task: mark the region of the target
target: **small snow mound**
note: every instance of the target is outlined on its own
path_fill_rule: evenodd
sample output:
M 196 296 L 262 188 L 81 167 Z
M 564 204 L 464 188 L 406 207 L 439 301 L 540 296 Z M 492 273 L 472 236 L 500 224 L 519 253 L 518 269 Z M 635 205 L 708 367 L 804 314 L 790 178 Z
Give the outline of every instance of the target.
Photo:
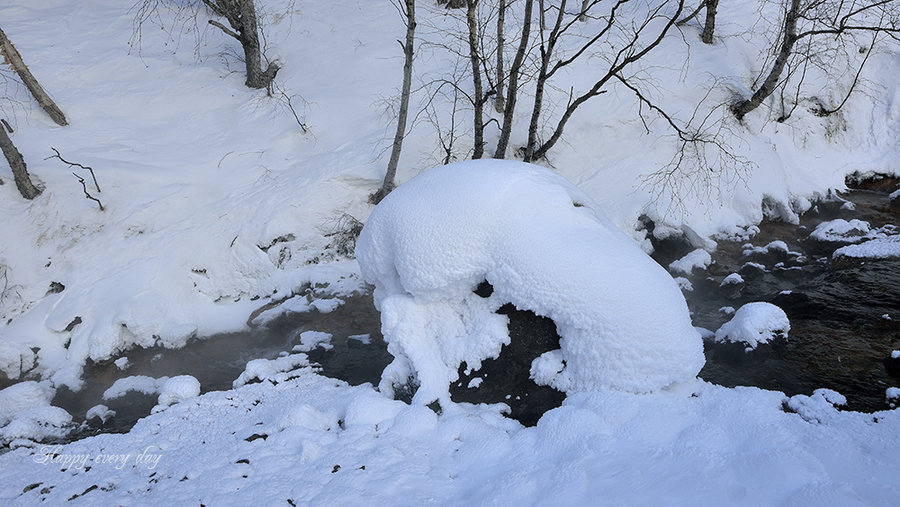
M 723 279 L 719 287 L 723 287 L 727 285 L 735 285 L 744 284 L 744 279 L 737 273 L 731 273 Z
M 683 257 L 669 264 L 669 270 L 673 272 L 688 275 L 692 273 L 694 269 L 706 269 L 712 262 L 711 255 L 706 250 L 700 249 L 696 249 Z
M 319 331 L 304 331 L 299 334 L 300 344 L 293 347 L 292 352 L 308 352 L 318 347 L 328 350 L 334 347 L 330 342 L 332 338 L 332 334 Z
M 448 386 L 459 377 L 457 371 L 462 361 L 476 371 L 481 360 L 498 355 L 503 344 L 509 340 L 505 316 L 493 313 L 505 302 L 554 320 L 561 339 L 560 355 L 566 366 L 554 376 L 542 374 L 542 380 L 565 393 L 605 388 L 647 393 L 677 382 L 694 378 L 704 362 L 701 338 L 691 324 L 685 300 L 673 278 L 609 221 L 588 196 L 553 171 L 529 164 L 497 160 L 476 160 L 438 167 L 420 174 L 391 193 L 371 214 L 357 242 L 356 254 L 364 280 L 375 285 L 375 305 L 381 310 L 383 334 L 394 359 L 382 375 L 381 390 L 388 393 L 411 378 L 420 384 L 413 401 L 426 404 L 436 399 L 449 400 Z M 472 293 L 485 280 L 495 288 L 487 300 Z
M 885 395 L 886 397 L 886 401 L 891 408 L 897 408 L 900 404 L 900 388 L 896 387 L 891 387 L 886 389 Z
M 755 302 L 745 304 L 737 310 L 731 320 L 720 327 L 716 332 L 716 342 L 735 342 L 747 344 L 748 349 L 755 349 L 758 344 L 768 342 L 778 336 L 786 337 L 790 329 L 790 323 L 784 311 L 779 307 L 767 302 Z
M 785 408 L 790 411 L 796 413 L 802 418 L 808 422 L 819 424 L 825 423 L 834 418 L 837 413 L 837 407 L 846 405 L 847 400 L 844 396 L 834 390 L 823 388 L 815 390 L 811 396 L 801 395 L 796 395 L 787 399 L 785 403 Z
M 131 391 L 149 395 L 154 395 L 160 392 L 161 387 L 170 377 L 155 378 L 142 375 L 137 375 L 118 379 L 103 393 L 102 398 L 108 400 L 119 398 Z
M 257 359 L 249 361 L 246 366 L 244 371 L 233 383 L 233 387 L 236 388 L 243 386 L 255 380 L 262 381 L 266 380 L 276 383 L 282 382 L 294 376 L 293 373 L 299 369 L 310 370 L 308 356 L 302 353 L 279 357 L 271 360 L 265 359 Z
M 188 375 L 180 375 L 168 379 L 162 386 L 160 392 L 158 400 L 158 404 L 162 406 L 168 406 L 200 395 L 201 387 L 200 383 L 195 377 Z
M 85 416 L 85 420 L 89 420 L 93 418 L 98 418 L 104 423 L 109 419 L 115 416 L 116 412 L 110 409 L 105 405 L 99 404 L 92 407 L 86 412 Z

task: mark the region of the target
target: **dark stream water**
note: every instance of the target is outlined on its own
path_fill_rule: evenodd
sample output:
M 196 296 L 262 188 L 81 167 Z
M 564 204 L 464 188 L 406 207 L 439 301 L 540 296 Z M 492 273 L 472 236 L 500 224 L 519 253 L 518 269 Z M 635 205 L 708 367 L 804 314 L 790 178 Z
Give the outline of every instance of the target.
M 834 389 L 847 397 L 849 410 L 874 411 L 887 408 L 884 397 L 886 387 L 900 385 L 900 379 L 888 375 L 885 362 L 892 350 L 900 349 L 900 259 L 835 264 L 829 259 L 833 250 L 841 245 L 809 241 L 808 235 L 820 222 L 837 218 L 866 220 L 873 228 L 900 223 L 900 207 L 890 205 L 887 194 L 900 185 L 898 181 L 889 179 L 817 205 L 802 217 L 799 225 L 769 221 L 760 224 L 758 233 L 747 241 L 719 241 L 713 264 L 689 277 L 695 290 L 685 293 L 695 325 L 714 331 L 730 318 L 721 308 L 737 308 L 750 301 L 770 301 L 785 310 L 792 324 L 789 336 L 745 353 L 742 347 L 706 343 L 707 364 L 699 374 L 703 379 L 726 386 L 747 385 L 782 391 L 789 395 L 808 394 L 819 387 Z M 101 432 L 125 432 L 155 405 L 157 396 L 134 393 L 115 399 L 102 401 L 102 394 L 116 379 L 136 375 L 161 376 L 192 375 L 200 381 L 202 392 L 229 389 L 251 359 L 273 358 L 300 343 L 299 333 L 312 330 L 332 333 L 332 350 L 317 349 L 309 353 L 310 359 L 320 364 L 324 374 L 356 384 L 379 381 L 382 369 L 392 360 L 380 333 L 380 321 L 369 294 L 343 298 L 345 303 L 330 313 L 309 312 L 285 315 L 260 328 L 245 332 L 192 340 L 182 349 L 149 348 L 127 352 L 130 367 L 122 371 L 112 361 L 88 364 L 84 369 L 85 387 L 77 393 L 62 388 L 52 403 L 68 410 L 79 423 L 88 409 L 102 402 L 117 414 L 103 425 L 96 419 L 71 435 L 69 440 Z M 664 266 L 694 249 L 684 241 L 670 240 L 657 243 L 654 258 Z M 790 252 L 744 255 L 744 243 L 762 247 L 775 240 L 785 241 Z M 743 284 L 720 286 L 723 279 L 731 273 L 740 273 Z M 532 424 L 546 408 L 523 416 Z M 747 266 L 748 262 L 764 265 L 765 270 Z M 563 397 L 549 395 L 557 406 Z M 853 209 L 844 205 L 844 198 L 853 203 Z M 369 339 L 350 338 L 367 334 Z

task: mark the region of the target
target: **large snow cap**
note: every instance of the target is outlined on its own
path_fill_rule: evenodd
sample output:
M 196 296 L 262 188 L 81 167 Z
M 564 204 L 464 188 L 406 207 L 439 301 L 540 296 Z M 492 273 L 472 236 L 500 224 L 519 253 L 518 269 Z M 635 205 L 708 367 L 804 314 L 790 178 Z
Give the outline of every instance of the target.
M 585 194 L 558 174 L 535 165 L 499 160 L 466 161 L 431 169 L 394 190 L 371 214 L 357 242 L 356 253 L 364 279 L 375 286 L 375 301 L 382 313 L 383 334 L 395 359 L 383 374 L 382 389 L 404 381 L 407 375 L 419 380 L 418 402 L 446 397 L 448 384 L 457 378 L 457 369 L 462 360 L 476 370 L 481 360 L 497 355 L 508 338 L 505 317 L 492 312 L 507 302 L 555 320 L 561 339 L 561 350 L 551 354 L 562 361 L 538 360 L 531 371 L 539 380 L 565 392 L 610 388 L 636 392 L 649 392 L 695 376 L 704 363 L 701 338 L 691 324 L 685 300 L 671 276 L 613 224 Z M 485 301 L 472 292 L 484 279 L 494 286 L 493 294 Z M 552 362 L 562 371 L 545 371 Z

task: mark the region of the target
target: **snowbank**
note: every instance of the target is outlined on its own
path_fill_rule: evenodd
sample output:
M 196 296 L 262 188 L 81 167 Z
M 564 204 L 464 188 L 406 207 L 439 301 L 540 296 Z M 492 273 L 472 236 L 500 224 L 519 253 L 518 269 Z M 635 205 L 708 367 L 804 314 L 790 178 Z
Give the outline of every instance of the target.
M 784 311 L 780 308 L 770 303 L 764 302 L 753 302 L 741 306 L 734 314 L 731 320 L 721 326 L 715 333 L 716 342 L 734 342 L 746 344 L 749 349 L 755 349 L 758 344 L 768 342 L 777 336 L 786 337 L 790 329 L 790 323 Z
M 517 162 L 485 160 L 460 163 L 431 169 L 396 189 L 373 211 L 357 242 L 356 253 L 364 279 L 375 286 L 375 301 L 382 314 L 382 332 L 395 359 L 385 371 L 381 387 L 387 391 L 413 377 L 421 384 L 415 400 L 423 403 L 447 398 L 447 387 L 457 376 L 457 367 L 464 361 L 475 371 L 483 358 L 495 357 L 508 339 L 505 318 L 492 312 L 507 302 L 555 320 L 562 348 L 540 364 L 553 364 L 556 371 L 541 370 L 540 379 L 561 391 L 573 392 L 604 388 L 646 393 L 694 377 L 704 363 L 701 338 L 691 325 L 684 299 L 672 277 L 608 220 L 589 197 L 559 175 L 547 169 Z M 495 288 L 490 298 L 483 299 L 472 292 L 484 279 Z

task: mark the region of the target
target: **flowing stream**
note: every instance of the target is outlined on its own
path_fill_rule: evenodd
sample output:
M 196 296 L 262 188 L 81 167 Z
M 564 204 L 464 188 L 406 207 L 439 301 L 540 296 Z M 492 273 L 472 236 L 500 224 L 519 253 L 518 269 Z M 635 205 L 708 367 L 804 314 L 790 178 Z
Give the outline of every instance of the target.
M 873 228 L 900 223 L 900 208 L 889 205 L 888 192 L 900 184 L 894 179 L 817 204 L 797 225 L 768 221 L 760 224 L 758 234 L 742 241 L 720 241 L 709 269 L 694 272 L 689 278 L 694 290 L 685 292 L 695 326 L 714 331 L 730 318 L 727 310 L 752 301 L 769 301 L 785 310 L 792 325 L 787 339 L 766 344 L 753 351 L 706 342 L 707 364 L 699 374 L 704 380 L 727 386 L 746 385 L 782 391 L 788 395 L 806 394 L 823 387 L 835 390 L 848 397 L 847 409 L 866 411 L 885 410 L 884 389 L 900 384 L 900 379 L 888 376 L 885 363 L 892 350 L 900 349 L 900 259 L 835 264 L 829 258 L 836 245 L 825 245 L 808 239 L 809 234 L 820 222 L 837 218 L 866 220 Z M 89 364 L 84 368 L 85 387 L 77 393 L 61 388 L 52 403 L 69 411 L 79 423 L 89 408 L 101 403 L 116 411 L 116 416 L 102 425 L 97 420 L 70 435 L 69 440 L 100 432 L 125 432 L 156 404 L 156 396 L 132 392 L 118 399 L 102 400 L 102 395 L 117 379 L 137 375 L 153 377 L 191 375 L 199 380 L 202 392 L 229 389 L 251 359 L 271 359 L 299 344 L 301 331 L 321 331 L 333 334 L 330 350 L 316 349 L 309 353 L 310 359 L 320 365 L 324 374 L 356 384 L 379 381 L 381 372 L 391 359 L 380 332 L 380 322 L 370 294 L 342 298 L 344 303 L 329 313 L 314 311 L 284 315 L 260 329 L 193 340 L 181 349 L 148 348 L 127 352 L 129 366 L 122 370 L 111 361 Z M 676 239 L 656 243 L 655 259 L 665 266 L 692 250 L 688 243 Z M 773 251 L 747 254 L 745 245 L 764 246 L 774 241 L 786 242 L 789 252 Z M 744 283 L 722 286 L 723 279 L 731 273 L 740 273 Z

